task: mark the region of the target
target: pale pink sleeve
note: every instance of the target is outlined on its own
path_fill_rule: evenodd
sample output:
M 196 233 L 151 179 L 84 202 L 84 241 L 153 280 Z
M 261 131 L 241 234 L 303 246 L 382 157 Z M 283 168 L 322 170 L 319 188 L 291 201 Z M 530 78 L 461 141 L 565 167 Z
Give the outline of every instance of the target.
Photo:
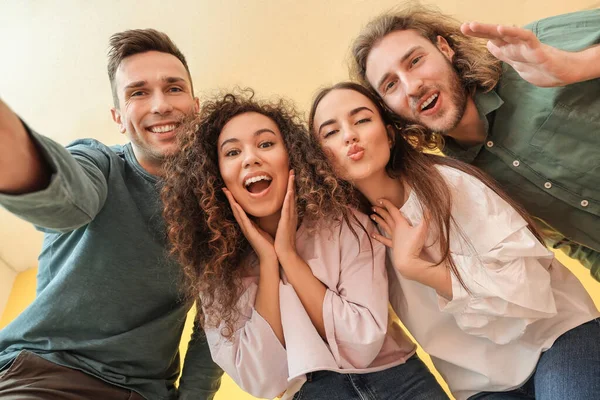
M 323 313 L 327 342 L 336 361 L 341 368 L 367 368 L 380 352 L 386 335 L 388 318 L 388 284 L 385 263 L 386 252 L 384 246 L 375 240 L 370 240 L 370 236 L 374 231 L 374 225 L 366 215 L 355 213 L 367 231 L 366 233 L 360 226 L 354 226 L 358 239 L 344 223 L 339 237 L 339 247 L 328 251 L 340 251 L 339 280 L 336 290 L 327 290 L 324 300 Z M 323 240 L 322 246 L 332 245 Z M 333 266 L 326 265 L 322 268 L 330 268 Z
M 241 312 L 234 334 L 229 340 L 221 335 L 221 327 L 205 329 L 207 339 L 213 360 L 235 381 L 238 386 L 255 397 L 264 398 L 274 398 L 287 389 L 288 368 L 286 351 L 269 325 L 254 308 L 257 289 L 257 277 L 245 278 L 244 284 L 247 288 L 238 301 L 238 308 Z

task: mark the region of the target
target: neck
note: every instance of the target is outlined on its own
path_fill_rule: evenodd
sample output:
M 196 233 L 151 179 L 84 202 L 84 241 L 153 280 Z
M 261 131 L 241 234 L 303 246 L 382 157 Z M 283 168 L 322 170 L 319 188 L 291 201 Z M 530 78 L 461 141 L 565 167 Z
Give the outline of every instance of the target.
M 146 158 L 142 152 L 132 143 L 132 149 L 137 161 L 144 170 L 150 174 L 156 176 L 162 176 L 163 159 Z
M 279 221 L 281 216 L 281 210 L 280 210 L 274 214 L 268 216 L 257 218 L 256 222 L 259 227 L 267 233 L 273 238 L 275 238 Z
M 469 96 L 467 102 L 466 108 L 462 118 L 457 126 L 446 135 L 451 137 L 459 144 L 465 147 L 477 145 L 484 142 L 486 137 L 485 127 L 483 122 L 480 118 L 478 111 L 473 98 Z
M 378 200 L 384 198 L 390 201 L 395 207 L 400 208 L 406 203 L 407 191 L 403 182 L 402 178 L 393 178 L 389 176 L 385 170 L 381 170 L 380 173 L 369 176 L 368 178 L 354 183 L 354 185 L 367 199 L 372 205 L 379 205 Z

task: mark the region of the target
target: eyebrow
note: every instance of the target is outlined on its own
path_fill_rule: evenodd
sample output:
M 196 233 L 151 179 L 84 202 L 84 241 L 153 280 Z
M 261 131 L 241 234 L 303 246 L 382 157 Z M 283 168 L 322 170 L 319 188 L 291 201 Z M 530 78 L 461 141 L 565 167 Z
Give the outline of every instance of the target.
M 272 134 L 276 136 L 275 132 L 272 130 L 267 128 L 264 128 L 257 130 L 254 134 L 255 137 L 260 135 L 263 133 L 267 132 Z M 222 150 L 225 144 L 233 142 L 240 142 L 240 140 L 236 138 L 231 138 L 226 140 L 221 143 L 220 148 Z
M 348 116 L 353 116 L 360 112 L 360 111 L 367 110 L 371 112 L 371 113 L 375 113 L 371 109 L 365 106 L 361 106 L 351 110 L 348 114 Z M 318 131 L 320 133 L 323 127 L 330 125 L 336 122 L 338 120 L 334 119 L 329 119 L 321 124 Z
M 177 83 L 182 82 L 186 83 L 185 79 L 180 77 L 175 77 L 165 76 L 167 77 L 162 77 L 161 80 L 166 83 Z M 143 87 L 147 84 L 147 81 L 143 80 L 139 81 L 136 81 L 129 84 L 125 86 L 125 90 Z
M 403 64 L 407 59 L 411 57 L 414 52 L 418 50 L 424 48 L 420 45 L 416 45 L 412 47 L 402 56 L 400 60 L 400 64 Z M 384 82 L 390 77 L 391 73 L 387 72 L 389 73 L 384 74 L 380 80 L 379 81 L 376 87 L 380 89 Z

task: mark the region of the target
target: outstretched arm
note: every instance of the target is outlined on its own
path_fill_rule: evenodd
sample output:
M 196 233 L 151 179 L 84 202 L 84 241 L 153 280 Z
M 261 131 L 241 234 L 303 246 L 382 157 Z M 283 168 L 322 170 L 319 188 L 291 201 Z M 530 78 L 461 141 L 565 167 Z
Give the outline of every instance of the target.
M 18 117 L 5 103 L 0 100 L 0 193 L 11 194 L 22 194 L 41 190 L 49 184 L 52 171 L 49 165 L 45 162 L 36 145 L 29 135 Z
M 537 86 L 544 87 L 551 87 L 564 86 L 600 77 L 600 45 L 596 45 L 580 51 L 574 52 L 564 51 L 541 42 L 532 31 L 519 27 L 469 22 L 462 25 L 461 30 L 464 35 L 488 39 L 487 48 L 495 57 L 512 66 L 523 79 Z

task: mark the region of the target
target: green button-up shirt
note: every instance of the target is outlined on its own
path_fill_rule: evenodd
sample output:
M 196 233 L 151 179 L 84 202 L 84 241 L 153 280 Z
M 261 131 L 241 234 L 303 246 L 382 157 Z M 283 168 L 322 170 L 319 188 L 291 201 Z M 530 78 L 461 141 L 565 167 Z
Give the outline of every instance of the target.
M 537 219 L 551 246 L 561 249 L 590 269 L 593 276 L 600 281 L 600 78 L 559 88 L 541 88 L 524 81 L 509 65 L 505 64 L 501 79 L 494 91 L 476 94 L 474 99 L 480 116 L 486 127 L 488 137 L 482 144 L 465 149 L 450 138 L 446 138 L 445 154 L 476 165 L 498 180 L 512 197 L 523 205 Z M 600 9 L 558 16 L 538 21 L 528 26 L 542 42 L 564 50 L 577 51 L 600 43 Z

